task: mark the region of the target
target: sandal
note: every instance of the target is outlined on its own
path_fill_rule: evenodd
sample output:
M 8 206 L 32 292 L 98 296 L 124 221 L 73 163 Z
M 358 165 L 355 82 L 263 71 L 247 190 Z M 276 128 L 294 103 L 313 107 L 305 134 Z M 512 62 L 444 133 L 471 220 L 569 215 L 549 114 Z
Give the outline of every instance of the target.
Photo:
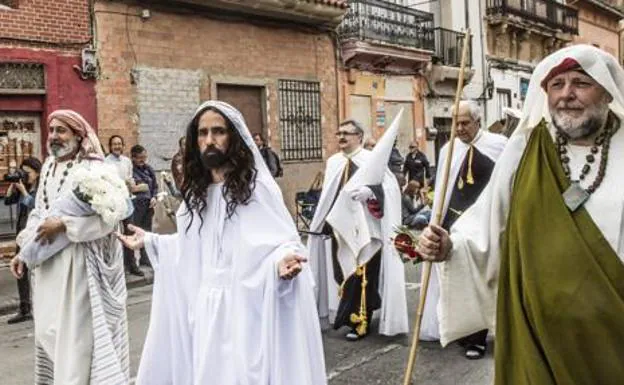
M 470 345 L 466 347 L 465 353 L 465 357 L 468 359 L 475 360 L 480 359 L 484 356 L 486 351 L 486 347 L 481 345 Z

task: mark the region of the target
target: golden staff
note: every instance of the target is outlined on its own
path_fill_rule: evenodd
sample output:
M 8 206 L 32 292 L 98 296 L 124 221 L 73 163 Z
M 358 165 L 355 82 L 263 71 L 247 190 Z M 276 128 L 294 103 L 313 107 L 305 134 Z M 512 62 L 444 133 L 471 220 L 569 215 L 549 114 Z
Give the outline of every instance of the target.
M 439 195 L 444 201 L 447 192 L 449 175 L 452 156 L 454 148 L 454 140 L 456 136 L 457 114 L 462 91 L 464 83 L 464 78 L 467 54 L 470 37 L 470 29 L 466 29 L 463 46 L 460 70 L 457 84 L 452 121 L 451 135 L 449 141 L 449 148 L 446 159 L 443 177 L 441 183 L 441 194 Z M 403 385 L 410 385 L 418 348 L 419 338 L 423 313 L 430 279 L 432 264 L 429 260 L 423 263 L 423 269 L 421 277 L 421 283 L 420 298 L 416 316 L 414 323 L 414 330 L 409 357 L 404 377 Z M 444 204 L 442 203 L 437 208 L 432 224 L 439 225 L 442 219 L 442 211 Z

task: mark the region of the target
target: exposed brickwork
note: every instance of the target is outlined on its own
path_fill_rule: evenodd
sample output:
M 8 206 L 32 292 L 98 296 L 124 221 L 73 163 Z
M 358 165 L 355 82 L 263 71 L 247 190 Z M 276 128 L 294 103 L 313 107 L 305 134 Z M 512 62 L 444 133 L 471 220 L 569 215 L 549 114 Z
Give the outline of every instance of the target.
M 90 29 L 89 7 L 88 0 L 65 0 L 61 1 L 51 0 L 21 0 L 13 2 L 18 6 L 13 9 L 0 9 L 0 39 L 8 39 L 14 41 L 15 46 L 23 42 L 27 47 L 34 43 L 49 45 L 61 44 L 67 46 L 79 46 L 89 42 L 91 36 Z
M 97 85 L 99 127 L 104 143 L 111 134 L 122 134 L 127 140 L 127 148 L 135 144 L 144 125 L 139 99 L 141 80 L 133 84 L 131 74 L 133 69 L 140 68 L 200 71 L 199 96 L 202 100 L 213 97 L 214 85 L 222 78 L 240 79 L 240 85 L 249 82 L 266 86 L 266 113 L 271 146 L 279 152 L 279 143 L 277 85 L 279 79 L 295 79 L 320 81 L 324 155 L 324 160 L 337 150 L 334 134 L 337 123 L 337 97 L 334 49 L 330 35 L 288 29 L 222 21 L 195 15 L 182 15 L 153 10 L 151 18 L 144 21 L 139 18 L 140 9 L 109 1 L 98 1 L 95 11 L 97 21 L 98 51 L 102 73 Z M 317 173 L 323 166 L 322 162 L 286 165 L 285 176 L 280 182 L 287 202 L 292 206 L 295 192 L 307 189 Z M 177 141 L 177 133 L 163 134 L 162 140 Z M 171 115 L 175 117 L 177 113 L 171 105 Z M 188 94 L 179 98 L 187 101 Z M 118 13 L 137 15 L 127 17 Z M 191 92 L 196 92 L 193 84 Z

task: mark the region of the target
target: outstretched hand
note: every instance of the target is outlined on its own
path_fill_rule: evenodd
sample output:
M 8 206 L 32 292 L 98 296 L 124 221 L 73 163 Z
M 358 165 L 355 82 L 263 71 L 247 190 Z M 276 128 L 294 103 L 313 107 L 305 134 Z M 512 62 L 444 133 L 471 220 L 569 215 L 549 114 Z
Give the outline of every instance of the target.
M 144 247 L 145 243 L 145 236 L 146 232 L 142 229 L 131 224 L 127 226 L 129 231 L 134 233 L 131 235 L 125 235 L 118 232 L 114 233 L 121 242 L 124 246 L 132 250 L 138 250 Z
M 294 254 L 289 254 L 280 261 L 278 267 L 278 274 L 281 279 L 289 280 L 295 277 L 301 272 L 302 268 L 302 264 L 308 260 L 301 256 Z

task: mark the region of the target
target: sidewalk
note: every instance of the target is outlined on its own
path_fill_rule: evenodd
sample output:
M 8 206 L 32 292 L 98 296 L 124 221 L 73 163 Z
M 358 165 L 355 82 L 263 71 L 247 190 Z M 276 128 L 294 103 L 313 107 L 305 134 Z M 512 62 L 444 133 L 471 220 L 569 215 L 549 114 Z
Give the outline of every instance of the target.
M 12 275 L 9 268 L 9 258 L 4 257 L 0 259 L 0 316 L 16 312 L 19 304 L 16 280 Z M 139 277 L 127 274 L 126 277 L 127 287 L 129 290 L 137 287 L 147 286 L 153 282 L 153 272 L 150 268 L 140 267 L 145 274 L 145 277 Z

